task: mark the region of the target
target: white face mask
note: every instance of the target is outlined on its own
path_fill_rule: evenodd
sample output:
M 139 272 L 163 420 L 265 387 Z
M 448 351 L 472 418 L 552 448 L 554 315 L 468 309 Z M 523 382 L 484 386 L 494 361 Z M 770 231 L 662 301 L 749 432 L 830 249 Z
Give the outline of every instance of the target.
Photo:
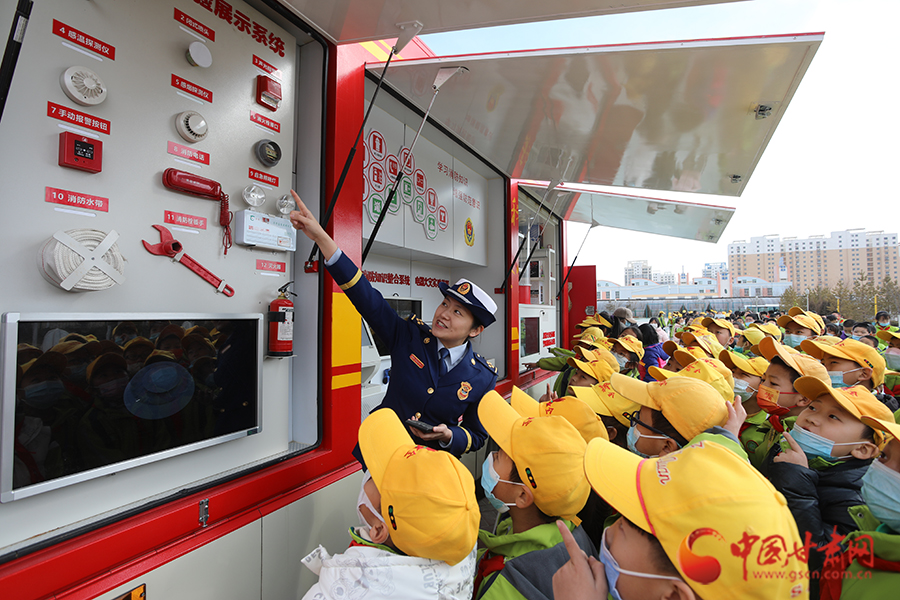
M 370 541 L 367 535 L 363 535 L 361 530 L 365 530 L 367 534 L 370 525 L 361 512 L 360 507 L 365 506 L 383 523 L 385 523 L 384 519 L 380 512 L 372 503 L 365 491 L 365 484 L 372 479 L 371 473 L 367 471 L 364 475 L 360 490 L 357 506 L 357 512 L 359 520 L 360 530 L 359 532 L 362 537 Z

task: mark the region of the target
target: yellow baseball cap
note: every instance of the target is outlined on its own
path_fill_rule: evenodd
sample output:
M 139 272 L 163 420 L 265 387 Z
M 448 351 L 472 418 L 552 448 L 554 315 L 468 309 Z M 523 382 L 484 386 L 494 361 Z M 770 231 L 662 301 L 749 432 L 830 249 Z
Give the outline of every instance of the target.
M 613 344 L 618 343 L 628 350 L 628 351 L 636 354 L 640 360 L 644 355 L 644 349 L 642 343 L 633 336 L 627 335 L 615 339 Z
M 583 332 L 575 336 L 572 338 L 583 343 L 593 344 L 601 340 L 605 337 L 603 333 L 599 328 L 595 326 L 584 330 Z
M 576 354 L 581 354 L 585 362 L 590 362 L 598 360 L 603 361 L 612 369 L 612 372 L 619 372 L 619 367 L 615 357 L 607 348 L 601 347 L 597 347 L 590 350 L 581 347 L 575 349 Z M 607 378 L 602 381 L 608 381 L 608 376 Z
M 797 372 L 802 376 L 812 376 L 830 385 L 830 377 L 825 367 L 814 357 L 796 352 L 768 337 L 765 337 L 759 345 L 760 354 L 770 362 L 777 356 L 790 368 Z
M 704 350 L 709 357 L 716 357 L 723 348 L 713 334 L 687 333 L 681 338 L 686 347 L 698 346 Z
M 730 369 L 736 368 L 750 375 L 754 375 L 760 377 L 764 376 L 769 364 L 768 360 L 763 357 L 756 357 L 749 359 L 742 355 L 728 350 L 723 350 L 719 355 L 719 359 L 724 365 Z
M 811 330 L 816 335 L 821 334 L 821 328 L 816 320 L 810 316 L 799 313 L 795 315 L 783 315 L 777 319 L 778 326 L 784 328 L 792 322 L 800 326 Z
M 739 598 L 751 600 L 769 600 L 775 598 L 808 598 L 808 580 L 792 580 L 788 575 L 806 572 L 807 566 L 793 550 L 804 545 L 785 499 L 758 471 L 732 451 L 715 442 L 703 441 L 659 458 L 645 459 L 602 439 L 595 439 L 588 445 L 584 465 L 589 481 L 598 494 L 633 524 L 656 537 L 687 584 L 703 598 Z M 778 553 L 778 561 L 754 560 L 767 550 Z
M 669 341 L 664 342 L 662 347 L 664 352 L 669 356 L 673 356 L 675 351 L 680 347 L 676 342 L 672 340 L 667 340 Z
M 687 333 L 692 333 L 707 334 L 709 333 L 707 329 L 701 325 L 697 324 L 698 325 L 691 325 L 687 326 L 680 331 L 676 332 L 675 335 L 676 338 L 680 339 Z
M 863 415 L 860 420 L 866 425 L 877 431 L 881 431 L 885 440 L 890 441 L 890 438 L 900 440 L 900 425 L 897 421 L 899 415 L 894 415 L 889 419 L 878 419 Z
M 122 355 L 111 353 L 105 353 L 92 361 L 88 366 L 86 370 L 86 380 L 90 383 L 95 373 L 107 366 L 113 366 L 118 367 L 121 371 L 126 372 L 127 370 L 127 364 Z
M 757 346 L 765 336 L 764 332 L 756 328 L 749 328 L 738 332 L 738 335 L 742 336 L 748 340 L 752 346 Z
M 454 566 L 471 553 L 476 544 L 481 514 L 477 502 L 473 477 L 466 467 L 451 453 L 415 445 L 394 411 L 390 409 L 380 409 L 370 414 L 361 425 L 359 431 L 359 446 L 373 480 L 381 495 L 381 512 L 389 529 L 392 542 L 407 555 L 443 561 Z
M 874 348 L 862 342 L 852 339 L 846 339 L 834 344 L 821 343 L 820 338 L 816 340 L 804 340 L 801 344 L 801 349 L 808 354 L 822 361 L 825 356 L 832 356 L 857 363 L 861 367 L 870 367 L 873 372 L 872 378 L 875 388 L 883 383 L 886 367 L 886 362 L 882 355 Z
M 614 390 L 610 382 L 603 382 L 590 387 L 574 387 L 573 389 L 577 398 L 585 402 L 598 415 L 614 417 L 622 425 L 629 426 L 631 421 L 624 415 L 631 414 L 640 409 L 640 405 L 626 398 Z
M 814 400 L 823 395 L 829 395 L 841 406 L 858 420 L 865 416 L 880 420 L 893 420 L 893 414 L 887 406 L 880 401 L 869 391 L 864 387 L 859 385 L 847 388 L 833 388 L 828 384 L 814 377 L 803 376 L 794 381 L 794 388 L 805 397 Z M 876 441 L 879 446 L 885 441 L 880 429 L 876 433 Z
M 23 375 L 36 367 L 47 367 L 58 376 L 63 374 L 67 365 L 67 360 L 63 354 L 52 350 L 50 350 L 37 357 L 21 365 Z
M 610 366 L 606 360 L 582 361 L 570 356 L 567 361 L 568 365 L 581 371 L 598 382 L 608 381 L 611 374 L 619 371 L 617 363 L 614 371 Z
M 523 417 L 495 391 L 491 389 L 478 404 L 478 415 L 484 427 L 501 448 L 513 461 L 522 482 L 533 493 L 535 505 L 545 514 L 570 520 L 577 519 L 577 514 L 584 506 L 591 491 L 584 473 L 583 460 L 586 444 L 581 434 L 570 422 L 561 416 L 533 417 Z
M 716 319 L 709 317 L 705 317 L 701 322 L 704 327 L 708 329 L 710 325 L 714 324 L 722 328 L 726 329 L 730 332 L 732 336 L 736 334 L 734 326 L 731 322 L 725 319 Z
M 513 386 L 511 397 L 511 405 L 522 417 L 546 417 L 554 415 L 563 417 L 577 429 L 586 443 L 598 436 L 608 440 L 608 434 L 605 426 L 595 411 L 586 403 L 576 397 L 568 396 L 547 402 L 539 402 L 517 387 Z
M 674 372 L 663 370 L 652 365 L 648 370 L 651 376 L 659 382 L 674 377 L 689 377 L 702 380 L 710 384 L 726 401 L 730 402 L 734 400 L 734 381 L 732 372 L 720 360 L 708 358 L 696 358 L 684 351 L 677 351 L 676 360 L 685 366 L 679 372 Z
M 611 379 L 612 386 L 618 393 L 639 404 L 661 412 L 669 422 L 686 440 L 690 440 L 711 427 L 723 425 L 727 420 L 728 412 L 721 394 L 710 384 L 702 380 L 689 377 L 672 378 L 658 382 L 647 383 L 621 374 L 614 374 Z
M 818 325 L 818 334 L 825 330 L 825 324 L 823 318 L 815 312 L 804 310 L 797 306 L 790 308 L 787 315 L 791 316 L 795 316 L 802 315 L 813 319 Z
M 586 317 L 582 322 L 577 325 L 577 327 L 587 328 L 601 326 L 605 327 L 610 328 L 612 327 L 611 323 L 601 315 L 595 313 L 595 315 Z
M 771 323 L 763 323 L 755 322 L 748 326 L 748 329 L 753 328 L 758 329 L 765 334 L 774 338 L 780 342 L 782 338 L 782 332 L 778 325 Z
M 890 342 L 890 340 L 895 338 L 900 340 L 900 331 L 895 332 L 895 331 L 882 330 L 878 330 L 875 335 L 880 339 L 887 342 Z

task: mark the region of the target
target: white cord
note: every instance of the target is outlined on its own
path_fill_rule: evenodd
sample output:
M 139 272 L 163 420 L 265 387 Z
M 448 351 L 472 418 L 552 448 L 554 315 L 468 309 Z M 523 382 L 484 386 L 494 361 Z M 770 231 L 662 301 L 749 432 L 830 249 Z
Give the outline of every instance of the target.
M 40 271 L 46 280 L 68 291 L 95 291 L 104 290 L 124 281 L 124 264 L 126 260 L 120 252 L 116 243 L 118 235 L 114 230 L 108 233 L 92 229 L 74 229 L 64 232 L 58 232 L 44 244 L 38 256 Z

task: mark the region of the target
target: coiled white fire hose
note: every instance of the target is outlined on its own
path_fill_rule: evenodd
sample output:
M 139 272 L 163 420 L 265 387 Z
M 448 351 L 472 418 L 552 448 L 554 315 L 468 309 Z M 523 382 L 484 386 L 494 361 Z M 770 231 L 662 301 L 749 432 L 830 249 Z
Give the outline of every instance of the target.
M 108 233 L 92 229 L 74 229 L 63 232 L 58 230 L 42 247 L 38 255 L 38 266 L 43 277 L 49 282 L 67 291 L 100 291 L 124 282 L 124 264 L 126 260 L 120 252 L 116 243 L 119 235 L 114 229 Z

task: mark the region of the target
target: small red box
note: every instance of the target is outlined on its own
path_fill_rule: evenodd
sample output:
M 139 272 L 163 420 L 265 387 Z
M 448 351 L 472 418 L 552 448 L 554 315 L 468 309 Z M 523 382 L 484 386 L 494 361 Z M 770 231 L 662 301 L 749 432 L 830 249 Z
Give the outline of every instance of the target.
M 58 162 L 59 166 L 67 167 L 87 171 L 93 173 L 99 173 L 102 169 L 102 149 L 103 145 L 101 141 L 71 132 L 61 132 L 59 140 L 59 151 Z
M 282 98 L 282 93 L 281 84 L 274 79 L 265 75 L 258 75 L 257 80 L 257 85 L 256 102 L 275 112 L 280 105 Z

